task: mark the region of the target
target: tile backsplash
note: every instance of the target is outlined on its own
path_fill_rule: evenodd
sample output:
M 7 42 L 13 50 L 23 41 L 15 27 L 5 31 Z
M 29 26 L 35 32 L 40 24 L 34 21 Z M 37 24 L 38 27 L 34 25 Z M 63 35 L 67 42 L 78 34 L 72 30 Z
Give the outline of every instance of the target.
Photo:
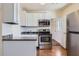
M 7 24 L 3 23 L 2 26 L 2 35 L 7 35 L 12 34 L 12 30 L 10 29 L 12 29 L 12 25 Z
M 21 30 L 21 32 L 36 32 L 40 29 L 50 29 L 50 27 L 33 27 L 35 28 L 31 27 L 22 27 Z

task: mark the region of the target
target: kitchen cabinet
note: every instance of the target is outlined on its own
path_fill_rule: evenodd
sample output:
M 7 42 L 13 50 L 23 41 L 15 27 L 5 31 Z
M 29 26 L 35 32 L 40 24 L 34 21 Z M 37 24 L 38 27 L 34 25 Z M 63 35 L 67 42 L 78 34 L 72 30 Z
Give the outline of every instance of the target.
M 51 18 L 51 14 L 49 13 L 43 13 L 45 12 L 37 13 L 29 13 L 23 10 L 22 9 L 21 16 L 21 25 L 26 26 L 38 26 L 38 21 L 41 20 L 45 19 L 48 20 L 46 19 L 50 20 Z
M 45 16 L 45 13 L 40 12 L 42 13 L 38 13 L 40 21 L 41 20 L 45 18 L 44 14 Z
M 39 13 L 29 13 L 27 14 L 27 18 L 26 23 L 27 21 L 27 26 L 38 26 L 38 21 L 41 20 L 45 19 L 48 20 L 46 19 L 50 20 L 51 18 L 51 14 L 50 13 L 46 13 L 43 12 Z
M 1 6 L 3 6 L 3 22 L 7 23 L 14 24 L 18 23 L 18 11 L 19 9 L 18 8 L 19 4 L 15 3 L 5 3 Z
M 34 24 L 34 22 L 33 13 L 28 13 L 27 18 L 27 26 L 33 26 Z
M 36 41 L 3 41 L 3 56 L 36 56 Z
M 40 20 L 44 20 L 42 19 L 48 20 L 46 19 L 50 20 L 52 17 L 51 13 L 46 12 L 42 12 L 37 14 L 40 16 L 38 16 Z
M 46 19 L 50 20 L 52 18 L 52 14 L 50 13 L 44 13 L 44 19 Z
M 28 13 L 27 20 L 26 19 L 27 23 L 27 26 L 38 26 L 38 15 L 35 13 Z
M 36 47 L 38 47 L 38 34 L 21 34 L 21 37 L 32 37 L 32 39 L 37 39 L 35 43 L 36 43 Z
M 34 13 L 29 13 L 26 11 L 22 9 L 21 12 L 21 21 L 20 22 L 21 26 L 38 26 L 38 14 Z
M 33 13 L 34 22 L 34 26 L 38 26 L 38 21 L 40 18 L 39 19 L 39 14 L 37 13 Z
M 25 10 L 21 9 L 21 13 L 20 16 L 21 14 L 20 18 L 21 16 L 20 21 L 20 25 L 23 26 L 27 26 L 27 12 Z

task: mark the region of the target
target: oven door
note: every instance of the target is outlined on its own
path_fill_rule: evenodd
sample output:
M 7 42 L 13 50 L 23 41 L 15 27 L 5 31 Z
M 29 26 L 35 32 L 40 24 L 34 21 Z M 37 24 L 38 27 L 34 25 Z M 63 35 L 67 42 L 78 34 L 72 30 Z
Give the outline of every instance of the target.
M 51 35 L 41 35 L 39 38 L 39 44 L 51 44 Z

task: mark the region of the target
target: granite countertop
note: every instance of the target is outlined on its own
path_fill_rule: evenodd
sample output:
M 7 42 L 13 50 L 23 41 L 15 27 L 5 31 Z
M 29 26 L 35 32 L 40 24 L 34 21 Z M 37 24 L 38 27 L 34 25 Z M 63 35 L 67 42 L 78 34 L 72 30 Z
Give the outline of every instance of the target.
M 3 41 L 37 41 L 37 38 L 31 37 L 14 37 L 14 39 L 12 35 L 7 35 L 2 37 L 3 39 Z

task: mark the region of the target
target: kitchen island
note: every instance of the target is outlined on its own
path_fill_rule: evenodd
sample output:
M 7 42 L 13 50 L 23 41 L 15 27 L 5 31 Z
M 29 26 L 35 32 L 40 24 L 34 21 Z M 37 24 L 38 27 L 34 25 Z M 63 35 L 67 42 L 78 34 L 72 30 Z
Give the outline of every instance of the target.
M 3 38 L 3 56 L 36 56 L 36 44 L 37 38 L 29 37 L 18 37 L 12 38 L 11 36 L 7 37 L 8 36 L 4 37 Z

